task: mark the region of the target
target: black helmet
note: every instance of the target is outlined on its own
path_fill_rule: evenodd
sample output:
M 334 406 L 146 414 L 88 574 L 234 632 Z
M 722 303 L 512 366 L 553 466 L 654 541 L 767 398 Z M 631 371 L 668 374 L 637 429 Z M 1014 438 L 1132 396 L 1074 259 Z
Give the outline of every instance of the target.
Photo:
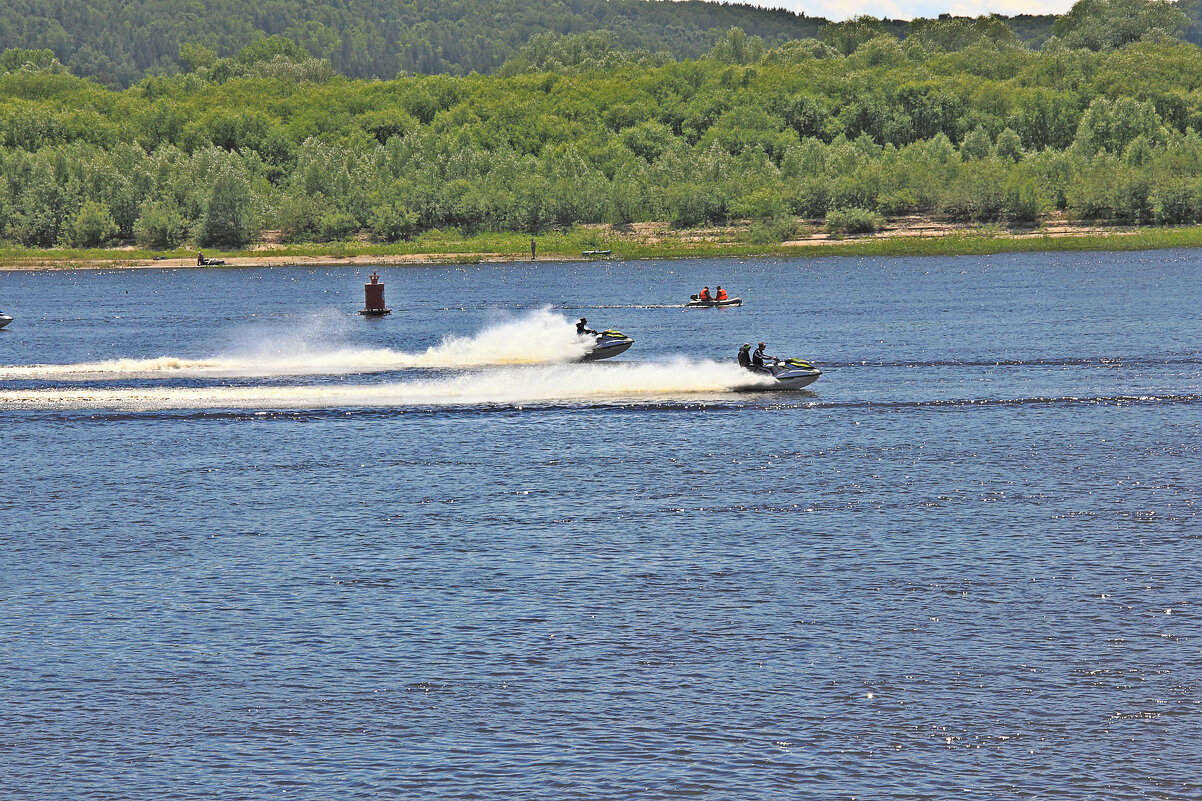
M 585 323 L 587 322 L 586 318 L 582 317 L 581 317 L 578 322 L 581 323 Z

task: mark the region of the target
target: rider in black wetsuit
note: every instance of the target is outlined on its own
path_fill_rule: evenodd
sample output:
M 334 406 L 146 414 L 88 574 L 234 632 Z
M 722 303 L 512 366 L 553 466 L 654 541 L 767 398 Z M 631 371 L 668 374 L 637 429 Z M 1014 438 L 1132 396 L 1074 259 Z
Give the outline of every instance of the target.
M 751 360 L 754 368 L 761 369 L 765 369 L 765 360 L 771 360 L 774 358 L 765 354 L 765 342 L 760 342 L 757 348 L 754 352 Z
M 750 353 L 751 344 L 743 344 L 738 353 L 738 362 L 741 367 L 748 370 L 752 369 Z
M 590 329 L 586 327 L 587 322 L 586 318 L 583 317 L 579 319 L 576 325 L 577 334 L 582 336 L 588 334 L 597 335 L 597 331 Z

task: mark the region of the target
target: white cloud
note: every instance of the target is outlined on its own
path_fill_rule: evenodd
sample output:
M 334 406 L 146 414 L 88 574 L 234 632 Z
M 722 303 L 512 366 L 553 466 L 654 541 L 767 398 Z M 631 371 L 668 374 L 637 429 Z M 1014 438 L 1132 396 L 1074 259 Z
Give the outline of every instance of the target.
M 843 20 L 866 14 L 879 18 L 910 19 L 917 17 L 936 17 L 942 13 L 972 17 L 993 13 L 1011 16 L 1019 14 L 1063 14 L 1071 8 L 1074 0 L 786 0 L 759 2 L 746 2 L 742 0 L 726 0 L 743 4 L 786 9 L 812 17 L 824 17 L 831 20 Z

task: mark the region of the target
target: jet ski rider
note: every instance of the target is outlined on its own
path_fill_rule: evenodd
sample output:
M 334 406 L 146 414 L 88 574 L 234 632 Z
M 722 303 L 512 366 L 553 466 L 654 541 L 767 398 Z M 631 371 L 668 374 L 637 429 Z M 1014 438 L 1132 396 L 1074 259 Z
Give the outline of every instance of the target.
M 710 288 L 706 285 L 698 296 L 698 301 L 708 302 L 712 301 L 713 297 L 710 292 Z
M 726 291 L 719 285 L 716 288 L 716 295 L 715 300 L 719 302 L 728 301 L 728 295 Z
M 577 334 L 582 336 L 587 334 L 598 335 L 597 331 L 590 329 L 586 327 L 587 321 L 585 317 L 581 317 L 576 325 Z
M 750 370 L 752 367 L 750 352 L 751 345 L 748 343 L 744 343 L 741 347 L 738 353 L 738 363 L 742 368 Z
M 765 352 L 765 342 L 759 342 L 757 348 L 752 355 L 751 361 L 754 368 L 759 369 L 765 369 L 765 360 L 771 360 L 775 361 L 774 357 L 768 356 Z

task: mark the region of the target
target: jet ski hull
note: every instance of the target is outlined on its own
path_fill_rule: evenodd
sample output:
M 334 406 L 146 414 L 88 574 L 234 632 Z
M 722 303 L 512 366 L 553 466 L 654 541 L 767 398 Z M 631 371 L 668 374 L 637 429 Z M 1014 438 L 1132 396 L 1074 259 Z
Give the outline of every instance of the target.
M 765 385 L 757 384 L 740 388 L 741 391 L 777 391 L 800 390 L 816 382 L 821 377 L 822 372 L 808 363 L 795 360 L 778 362 L 774 365 L 751 369 L 758 375 L 770 376 L 774 379 L 774 383 Z
M 685 307 L 700 308 L 730 307 L 737 306 L 741 306 L 741 298 L 732 298 L 722 301 L 703 301 L 694 299 L 685 304 Z
M 579 360 L 585 362 L 596 361 L 613 357 L 625 352 L 634 344 L 634 340 L 624 335 L 618 334 L 614 335 L 606 333 L 598 336 L 597 343 Z
M 821 371 L 813 371 L 807 374 L 786 377 L 780 376 L 775 376 L 776 385 L 768 388 L 779 390 L 795 390 L 802 389 L 816 382 L 821 375 Z

